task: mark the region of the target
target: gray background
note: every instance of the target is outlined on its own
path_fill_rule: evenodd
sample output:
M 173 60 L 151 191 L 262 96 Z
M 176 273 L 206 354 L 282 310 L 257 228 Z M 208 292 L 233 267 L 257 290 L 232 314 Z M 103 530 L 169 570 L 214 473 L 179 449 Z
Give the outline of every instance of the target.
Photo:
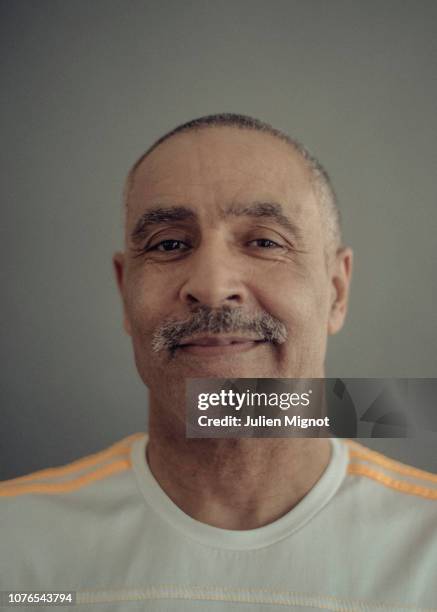
M 436 302 L 436 98 L 437 2 L 431 1 L 272 0 L 184 1 L 15 1 L 1 2 L 2 121 L 2 197 L 1 276 L 3 320 L 1 358 L 0 478 L 8 478 L 51 465 L 61 464 L 100 449 L 123 436 L 146 427 L 147 393 L 135 371 L 129 338 L 122 332 L 121 309 L 111 269 L 111 253 L 122 245 L 121 189 L 128 167 L 155 138 L 181 122 L 212 112 L 234 111 L 255 115 L 301 139 L 324 162 L 332 176 L 341 201 L 346 241 L 355 248 L 355 270 L 350 314 L 344 331 L 330 342 L 327 375 L 349 377 L 435 377 L 437 333 Z M 431 442 L 380 440 L 372 445 L 415 465 L 437 471 L 437 457 Z

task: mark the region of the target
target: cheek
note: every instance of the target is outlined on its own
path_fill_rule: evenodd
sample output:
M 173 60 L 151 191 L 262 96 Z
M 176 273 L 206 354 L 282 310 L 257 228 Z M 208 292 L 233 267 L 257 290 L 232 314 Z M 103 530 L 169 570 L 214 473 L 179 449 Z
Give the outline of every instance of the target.
M 170 294 L 168 287 L 168 283 L 164 283 L 155 277 L 153 281 L 143 275 L 139 275 L 130 279 L 129 289 L 126 307 L 131 324 L 133 333 L 133 340 L 136 337 L 141 337 L 143 342 L 153 331 L 162 320 L 165 312 L 165 304 L 169 302 Z
M 262 308 L 280 320 L 287 326 L 289 333 L 295 336 L 305 334 L 310 329 L 314 335 L 318 326 L 325 331 L 327 326 L 328 304 L 329 293 L 325 278 L 317 278 L 309 272 L 296 274 L 284 269 L 280 270 L 276 269 L 265 275 L 258 282 L 258 299 Z
M 156 356 L 151 347 L 152 334 L 161 322 L 165 313 L 164 306 L 165 302 L 168 298 L 165 286 L 162 282 L 151 283 L 150 279 L 139 276 L 131 280 L 126 306 L 132 330 L 131 339 L 136 366 L 141 379 L 147 387 L 153 388 L 155 384 L 163 375 L 162 371 L 163 365 L 161 361 L 162 356 Z

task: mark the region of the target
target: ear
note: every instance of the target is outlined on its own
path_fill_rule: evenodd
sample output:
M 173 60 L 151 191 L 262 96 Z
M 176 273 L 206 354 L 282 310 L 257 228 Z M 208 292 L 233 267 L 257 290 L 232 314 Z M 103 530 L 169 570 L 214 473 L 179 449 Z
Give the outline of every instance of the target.
M 349 293 L 352 273 L 353 253 L 349 247 L 343 247 L 337 250 L 334 260 L 331 265 L 331 299 L 330 310 L 328 320 L 328 333 L 332 335 L 337 333 L 343 326 L 347 313 Z
M 128 335 L 131 335 L 131 327 L 129 319 L 127 313 L 125 295 L 125 255 L 121 252 L 116 252 L 113 257 L 113 266 L 116 278 L 118 288 L 123 304 L 123 326 Z

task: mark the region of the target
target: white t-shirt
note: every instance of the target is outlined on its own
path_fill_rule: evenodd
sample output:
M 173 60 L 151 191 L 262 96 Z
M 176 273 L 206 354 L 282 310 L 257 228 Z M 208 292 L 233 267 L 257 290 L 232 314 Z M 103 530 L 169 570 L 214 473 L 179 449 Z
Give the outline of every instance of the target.
M 196 521 L 179 509 L 164 493 L 149 470 L 145 455 L 146 435 L 139 432 L 103 451 L 70 464 L 0 483 L 0 590 L 30 591 L 77 590 L 77 610 L 137 611 L 270 612 L 286 609 L 303 612 L 318 610 L 366 612 L 398 612 L 437 609 L 437 476 L 396 462 L 355 442 L 332 439 L 332 458 L 322 477 L 302 501 L 282 518 L 262 528 L 244 531 L 223 530 Z

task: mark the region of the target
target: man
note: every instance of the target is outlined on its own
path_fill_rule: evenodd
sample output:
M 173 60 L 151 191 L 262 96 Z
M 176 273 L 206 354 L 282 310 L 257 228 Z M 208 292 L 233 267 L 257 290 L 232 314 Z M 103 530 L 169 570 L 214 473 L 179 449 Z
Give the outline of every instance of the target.
M 186 439 L 185 434 L 185 379 L 190 378 L 323 378 L 327 336 L 340 330 L 346 316 L 353 252 L 342 245 L 335 195 L 325 170 L 301 145 L 261 121 L 238 115 L 215 115 L 193 121 L 164 136 L 141 157 L 129 174 L 125 191 L 126 219 L 125 252 L 114 255 L 114 265 L 124 310 L 124 327 L 131 337 L 138 371 L 150 394 L 149 433 L 135 435 L 102 452 L 61 468 L 47 470 L 1 485 L 6 546 L 2 553 L 1 589 L 75 589 L 83 609 L 128 610 L 275 610 L 280 606 L 295 610 L 424 610 L 436 605 L 436 518 L 437 476 L 398 463 L 357 444 L 319 438 L 259 439 Z

